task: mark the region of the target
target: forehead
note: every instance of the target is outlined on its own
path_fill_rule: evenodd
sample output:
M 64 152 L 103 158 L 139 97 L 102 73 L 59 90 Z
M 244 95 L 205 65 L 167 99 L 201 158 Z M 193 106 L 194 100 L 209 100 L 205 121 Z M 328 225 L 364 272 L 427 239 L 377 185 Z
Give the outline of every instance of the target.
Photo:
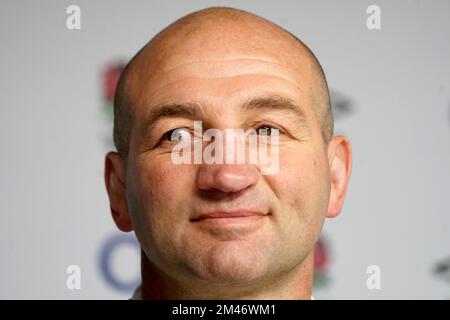
M 311 71 L 309 57 L 304 49 L 288 34 L 277 29 L 273 26 L 264 24 L 251 33 L 238 24 L 228 24 L 226 25 L 214 25 L 208 28 L 178 31 L 168 30 L 162 35 L 158 35 L 141 53 L 135 64 L 134 88 L 132 96 L 137 113 L 153 105 L 169 102 L 169 100 L 192 100 L 209 98 L 217 101 L 231 101 L 240 97 L 246 99 L 249 95 L 263 91 L 279 95 L 288 94 L 290 99 L 298 99 L 296 95 L 305 97 L 310 85 Z
M 220 59 L 237 54 L 247 56 L 265 56 L 271 59 L 281 61 L 284 54 L 291 55 L 304 49 L 300 43 L 289 33 L 270 22 L 256 17 L 243 16 L 242 18 L 234 20 L 214 19 L 199 19 L 193 22 L 176 22 L 164 30 L 153 39 L 148 47 L 149 53 L 155 56 L 159 62 L 166 62 L 170 64 L 173 60 L 193 59 Z

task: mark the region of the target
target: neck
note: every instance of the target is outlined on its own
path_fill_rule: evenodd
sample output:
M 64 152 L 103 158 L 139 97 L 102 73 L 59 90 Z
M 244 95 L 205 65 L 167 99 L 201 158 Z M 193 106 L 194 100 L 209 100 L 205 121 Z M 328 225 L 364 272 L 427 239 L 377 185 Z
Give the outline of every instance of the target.
M 146 256 L 141 250 L 141 269 L 142 283 L 141 287 L 143 300 L 202 300 L 206 299 L 215 300 L 239 299 L 256 300 L 277 300 L 281 299 L 292 300 L 303 299 L 307 300 L 311 299 L 312 291 L 313 265 L 313 253 L 310 253 L 301 264 L 289 271 L 284 273 L 272 281 L 267 281 L 261 282 L 256 285 L 241 286 L 229 285 L 223 286 L 215 284 L 209 284 L 199 281 L 197 283 L 183 284 L 179 281 L 177 281 L 155 266 Z

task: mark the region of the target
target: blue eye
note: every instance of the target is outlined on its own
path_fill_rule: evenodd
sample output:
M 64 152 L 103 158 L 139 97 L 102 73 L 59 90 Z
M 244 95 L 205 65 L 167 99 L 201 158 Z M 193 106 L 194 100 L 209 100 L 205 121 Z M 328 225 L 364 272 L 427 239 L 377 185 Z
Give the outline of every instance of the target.
M 180 141 L 181 139 L 185 139 L 189 136 L 191 135 L 191 134 L 188 129 L 184 128 L 176 128 L 167 132 L 163 135 L 162 140 L 165 140 L 173 142 Z

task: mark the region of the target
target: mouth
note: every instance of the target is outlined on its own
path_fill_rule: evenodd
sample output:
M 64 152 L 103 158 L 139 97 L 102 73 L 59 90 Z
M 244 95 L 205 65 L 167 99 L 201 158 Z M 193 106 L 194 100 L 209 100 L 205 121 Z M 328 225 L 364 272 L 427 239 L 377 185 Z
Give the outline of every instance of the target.
M 213 219 L 241 219 L 248 218 L 246 219 L 254 218 L 252 219 L 259 218 L 263 217 L 269 214 L 261 212 L 257 211 L 239 210 L 237 211 L 228 212 L 222 211 L 217 211 L 200 214 L 194 218 L 191 219 L 192 222 L 196 222 L 204 220 Z
M 259 226 L 270 213 L 268 213 L 257 211 L 239 210 L 237 211 L 228 212 L 222 211 L 217 211 L 201 214 L 192 219 L 191 218 L 191 222 L 201 226 L 214 228 L 225 229 L 255 229 Z

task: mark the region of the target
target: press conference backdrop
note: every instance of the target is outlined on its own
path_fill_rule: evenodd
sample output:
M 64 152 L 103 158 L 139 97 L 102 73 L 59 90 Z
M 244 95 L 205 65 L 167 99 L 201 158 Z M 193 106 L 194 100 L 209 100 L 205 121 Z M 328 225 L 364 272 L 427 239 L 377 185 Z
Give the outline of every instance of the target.
M 343 133 L 351 139 L 354 156 L 353 171 L 344 209 L 338 218 L 326 221 L 320 245 L 314 294 L 317 299 L 417 299 L 450 299 L 450 1 L 96 1 L 2 1 L 0 5 L 0 195 L 0 298 L 127 299 L 139 279 L 139 249 L 133 235 L 118 232 L 111 219 L 103 179 L 104 154 L 112 148 L 111 90 L 122 65 L 154 35 L 169 23 L 190 12 L 210 6 L 223 5 L 244 9 L 274 21 L 304 40 L 314 51 L 324 67 L 332 92 L 333 106 L 336 117 L 336 133 Z M 67 29 L 67 7 L 77 5 L 81 12 L 81 29 Z M 368 29 L 369 5 L 376 5 L 380 9 L 381 29 Z M 71 265 L 78 266 L 81 273 L 81 288 L 70 290 L 67 285 Z M 373 289 L 367 281 L 375 272 L 380 278 L 379 286 Z

